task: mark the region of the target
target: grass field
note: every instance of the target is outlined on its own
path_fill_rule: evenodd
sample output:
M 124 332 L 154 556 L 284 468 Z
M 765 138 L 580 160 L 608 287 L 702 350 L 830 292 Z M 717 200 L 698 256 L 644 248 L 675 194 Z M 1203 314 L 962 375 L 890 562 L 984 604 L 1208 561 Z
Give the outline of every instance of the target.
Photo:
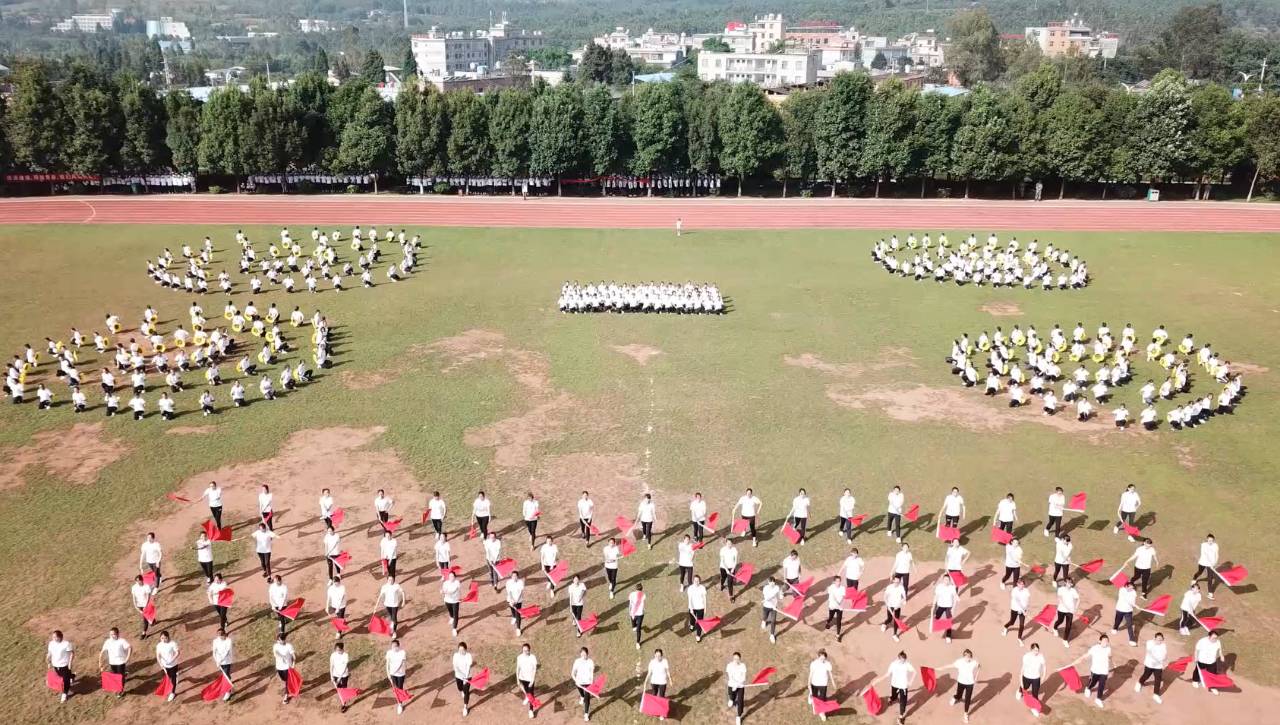
M 42 413 L 32 404 L 0 408 L 0 536 L 0 677 L 12 688 L 6 711 L 13 722 L 81 722 L 142 717 L 202 722 L 220 708 L 196 702 L 160 713 L 152 664 L 138 672 L 152 684 L 119 706 L 96 692 L 62 706 L 40 685 L 47 628 L 60 625 L 79 645 L 81 674 L 89 672 L 106 625 L 137 633 L 126 580 L 144 524 L 164 527 L 170 571 L 188 574 L 200 511 L 163 500 L 165 492 L 197 493 L 214 470 L 272 484 L 300 543 L 283 538 L 276 551 L 299 564 L 291 582 L 314 614 L 324 592 L 314 503 L 321 477 L 351 475 L 332 487 L 362 525 L 371 519 L 368 491 L 392 480 L 407 524 L 435 489 L 451 503 L 451 527 L 462 528 L 476 489 L 487 488 L 509 524 L 526 489 L 538 491 L 551 529 L 568 528 L 572 500 L 591 487 L 602 521 L 633 514 L 642 489 L 654 490 L 672 533 L 624 564 L 623 579 L 648 575 L 650 643 L 635 653 L 622 609 L 594 581 L 588 604 L 604 621 L 589 642 L 610 683 L 596 722 L 633 722 L 637 676 L 654 645 L 675 661 L 673 694 L 687 723 L 727 719 L 720 676 L 729 652 L 740 648 L 752 669 L 770 664 L 795 677 L 755 701 L 750 717 L 810 717 L 800 690 L 812 651 L 835 638 L 808 630 L 825 616 L 815 597 L 806 626 L 784 633 L 775 649 L 757 631 L 758 588 L 729 605 L 712 593 L 725 628 L 698 646 L 678 626 L 684 606 L 670 568 L 689 493 L 700 489 L 723 518 L 746 485 L 765 498 L 766 520 L 781 518 L 796 487 L 807 486 L 818 522 L 830 517 L 841 488 L 852 487 L 862 512 L 879 515 L 889 486 L 900 484 L 925 513 L 935 512 L 950 485 L 963 487 L 972 520 L 989 515 L 1006 490 L 1017 493 L 1028 555 L 1047 562 L 1053 545 L 1032 529 L 1053 486 L 1090 493 L 1090 517 L 1075 535 L 1078 561 L 1099 556 L 1118 564 L 1132 549 L 1105 524 L 1125 483 L 1139 484 L 1162 565 L 1157 593 L 1181 595 L 1204 532 L 1216 532 L 1224 558 L 1250 567 L 1249 585 L 1217 597 L 1235 670 L 1256 708 L 1276 703 L 1280 661 L 1268 655 L 1280 633 L 1277 422 L 1280 418 L 1279 253 L 1270 235 L 1019 233 L 1070 248 L 1087 260 L 1095 281 L 1084 291 L 1055 293 L 917 284 L 887 275 L 868 258 L 871 242 L 890 231 L 719 233 L 443 229 L 425 231 L 424 265 L 402 284 L 314 296 L 263 295 L 285 310 L 321 308 L 337 327 L 337 366 L 278 402 L 170 422 L 82 415 L 102 429 L 73 431 L 69 406 Z M 1161 322 L 1177 340 L 1187 331 L 1252 370 L 1238 414 L 1186 432 L 1118 433 L 1091 425 L 1075 430 L 1036 424 L 1037 411 L 1011 411 L 959 387 L 943 360 L 953 338 L 1002 325 L 1071 326 L 1134 323 L 1141 341 Z M 189 296 L 155 287 L 142 272 L 145 258 L 210 234 L 229 268 L 234 227 L 98 226 L 0 226 L 0 352 L 100 326 L 107 309 L 134 326 L 148 303 L 166 320 L 184 319 Z M 554 301 L 563 280 L 713 280 L 731 300 L 732 313 L 721 317 L 560 315 Z M 412 718 L 456 716 L 436 576 L 423 574 L 407 587 L 423 634 L 410 648 L 421 692 L 446 687 L 435 701 L 411 705 Z M 526 633 L 543 662 L 544 688 L 564 681 L 577 644 L 560 610 Z M 335 717 L 337 708 L 321 686 L 285 710 L 264 679 L 266 694 L 239 700 L 239 721 Z M 897 652 L 871 623 L 837 658 L 838 684 L 864 683 Z M 498 677 L 508 677 L 517 646 L 503 614 L 462 633 Z M 322 616 L 295 636 L 307 681 L 324 681 L 331 634 Z M 994 632 L 1005 616 L 1005 594 L 988 592 L 993 607 L 972 625 L 974 654 L 1013 647 Z M 846 547 L 826 527 L 803 552 L 806 568 L 821 575 L 839 563 Z M 352 636 L 356 680 L 376 691 L 383 642 Z M 199 624 L 170 621 L 194 666 L 207 678 L 207 616 Z M 241 657 L 266 657 L 274 624 L 260 618 L 235 634 Z M 388 694 L 372 694 L 349 712 L 350 721 L 395 720 Z M 786 552 L 786 541 L 776 534 L 742 557 L 768 573 Z M 560 547 L 574 568 L 597 574 L 598 549 L 567 541 Z M 166 618 L 199 607 L 204 588 L 189 582 L 172 595 Z M 1063 720 L 1116 719 L 1060 696 L 1049 703 Z M 922 562 L 941 560 L 926 517 L 909 538 Z M 518 716 L 518 699 L 503 691 L 471 717 Z M 418 533 L 400 546 L 416 567 L 430 564 L 430 537 Z M 889 555 L 892 542 L 877 531 L 856 542 L 867 559 Z M 968 529 L 975 562 L 996 561 L 980 524 Z M 251 488 L 228 492 L 237 525 L 253 513 Z M 581 716 L 568 691 L 540 718 L 561 721 Z M 1005 689 L 999 702 L 974 711 L 979 723 L 1015 714 Z M 927 721 L 959 721 L 959 713 L 933 701 L 918 711 Z M 227 570 L 252 571 L 250 543 L 237 542 Z M 86 475 L 59 462 L 80 454 L 106 464 Z M 264 600 L 252 575 L 242 589 L 247 614 Z M 701 553 L 697 571 L 711 580 L 718 542 Z M 635 345 L 661 351 L 643 363 L 613 348 Z M 993 318 L 982 306 L 1013 302 L 1022 315 Z M 524 567 L 535 563 L 515 531 L 507 542 Z M 855 718 L 867 718 L 854 687 L 840 692 Z M 1110 622 L 1109 568 L 1095 599 Z M 376 542 L 353 524 L 349 538 L 376 553 Z M 465 562 L 478 562 L 478 543 L 458 541 Z M 1136 414 L 1139 382 L 1118 394 Z M 263 248 L 275 227 L 245 229 Z M 134 640 L 136 657 L 150 662 L 152 643 Z M 179 410 L 194 410 L 198 389 L 179 397 Z M 918 401 L 905 413 L 890 401 L 901 393 Z M 223 297 L 210 294 L 205 311 L 216 317 Z M 888 575 L 881 561 L 867 570 L 872 581 Z M 308 440 L 305 430 L 349 428 Z M 173 426 L 200 427 L 190 435 L 165 434 Z M 1119 708 L 1135 722 L 1150 710 Z M 486 590 L 484 612 L 500 599 Z M 1197 711 L 1178 707 L 1172 722 Z

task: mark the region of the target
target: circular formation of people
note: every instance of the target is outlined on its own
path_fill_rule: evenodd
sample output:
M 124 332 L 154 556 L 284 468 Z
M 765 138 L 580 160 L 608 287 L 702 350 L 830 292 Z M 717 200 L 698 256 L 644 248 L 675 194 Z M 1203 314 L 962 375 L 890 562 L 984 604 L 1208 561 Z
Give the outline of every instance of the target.
M 721 613 L 740 598 L 758 599 L 760 637 L 776 644 L 780 619 L 801 620 L 809 598 L 824 602 L 831 647 L 839 647 L 848 628 L 877 626 L 895 644 L 917 625 L 949 646 L 957 632 L 974 627 L 963 607 L 974 571 L 971 552 L 962 542 L 962 525 L 990 526 L 990 545 L 1004 569 L 999 589 L 1008 591 L 1008 620 L 991 625 L 1009 644 L 988 640 L 983 646 L 1024 648 L 1013 694 L 1036 718 L 1044 708 L 1039 696 L 1047 678 L 1057 677 L 1101 708 L 1114 688 L 1113 641 L 1139 647 L 1139 630 L 1168 617 L 1176 594 L 1155 593 L 1152 570 L 1170 565 L 1139 527 L 1149 509 L 1134 484 L 1124 488 L 1116 504 L 1112 533 L 1137 545 L 1108 579 L 1115 588 L 1111 633 L 1088 634 L 1085 595 L 1075 582 L 1111 567 L 1076 550 L 1070 531 L 1082 527 L 1089 497 L 1057 487 L 1047 494 L 1044 525 L 1032 524 L 1025 545 L 1014 532 L 1022 518 L 1013 492 L 996 501 L 990 518 L 972 518 L 959 487 L 952 488 L 926 523 L 901 487 L 893 486 L 882 503 L 883 525 L 867 519 L 850 488 L 818 510 L 803 488 L 776 510 L 786 512 L 779 527 L 764 516 L 772 508 L 748 487 L 723 517 L 696 491 L 675 529 L 674 580 L 645 575 L 620 588 L 619 573 L 641 544 L 653 549 L 659 512 L 651 493 L 643 495 L 634 511 L 605 524 L 589 491 L 564 506 L 582 546 L 538 532 L 544 506 L 531 491 L 519 505 L 517 532 L 504 541 L 497 529 L 498 507 L 480 490 L 458 529 L 444 498 L 436 491 L 421 510 L 421 527 L 439 574 L 438 593 L 427 598 L 397 579 L 397 563 L 413 540 L 390 490 L 377 490 L 369 517 L 359 520 L 338 491 L 321 490 L 315 516 L 293 527 L 291 545 L 310 520 L 324 529 L 319 552 L 329 570 L 322 608 L 329 621 L 296 622 L 306 605 L 274 565 L 281 511 L 300 511 L 301 501 L 278 501 L 267 484 L 257 492 L 252 537 L 260 575 L 267 584 L 265 601 L 252 602 L 230 585 L 248 572 L 223 573 L 232 560 L 218 548 L 235 537 L 223 523 L 228 505 L 248 507 L 252 494 L 210 483 L 200 494 L 170 495 L 188 505 L 207 504 L 210 515 L 194 543 L 163 542 L 149 532 L 139 547 L 137 576 L 123 594 L 138 612 L 139 639 L 149 638 L 167 593 L 189 577 L 184 565 L 170 565 L 169 547 L 194 548 L 209 607 L 220 626 L 210 642 L 179 642 L 170 630 L 159 631 L 153 657 L 161 679 L 155 694 L 172 702 L 184 687 L 183 671 L 203 659 L 188 656 L 200 649 L 212 660 L 213 678 L 198 683 L 203 701 L 231 701 L 237 694 L 238 666 L 261 653 L 245 653 L 230 634 L 232 623 L 256 620 L 265 612 L 278 630 L 268 656 L 279 678 L 283 704 L 298 697 L 305 685 L 295 666 L 302 658 L 289 637 L 294 627 L 325 627 L 335 634 L 327 668 L 338 708 L 345 712 L 368 686 L 385 679 L 400 714 L 415 700 L 409 672 L 451 672 L 463 716 L 470 714 L 473 693 L 514 674 L 512 689 L 533 719 L 544 704 L 539 697 L 567 682 L 587 721 L 595 703 L 619 699 L 660 720 L 668 716 L 682 674 L 660 648 L 652 651 L 638 696 L 603 692 L 607 681 L 629 674 L 602 670 L 584 645 L 574 658 L 544 664 L 529 640 L 510 647 L 505 661 L 480 662 L 459 637 L 460 619 L 482 617 L 479 580 L 462 581 L 455 542 L 482 552 L 489 586 L 500 599 L 517 640 L 563 596 L 578 638 L 589 635 L 608 616 L 626 618 L 638 651 L 656 628 L 646 625 L 646 586 L 679 588 L 685 612 L 659 612 L 660 626 L 689 631 L 699 643 L 721 624 Z M 1223 618 L 1199 612 L 1203 597 L 1240 585 L 1249 574 L 1243 565 L 1225 565 L 1212 533 L 1184 559 L 1196 569 L 1178 595 L 1177 628 L 1186 645 L 1168 641 L 1159 630 L 1143 638 L 1143 671 L 1132 685 L 1137 692 L 1149 685 L 1155 703 L 1188 672 L 1191 686 L 1216 694 L 1235 685 L 1224 669 Z M 940 671 L 955 670 L 953 705 L 962 703 L 967 723 L 983 655 L 973 644 L 946 662 L 915 662 L 904 645 L 858 694 L 872 715 L 896 706 L 898 723 L 905 722 L 909 700 L 933 696 Z M 349 611 L 344 571 L 354 564 L 342 541 L 344 534 L 365 538 L 368 530 L 381 531 L 378 593 L 368 610 Z M 102 690 L 124 698 L 126 678 L 152 669 L 119 627 L 111 628 L 97 653 Z M 733 652 L 723 671 L 727 705 L 741 724 L 749 688 L 769 685 L 779 670 Z M 816 650 L 805 674 L 809 706 L 819 719 L 850 704 L 837 702 L 837 680 L 866 673 L 837 673 L 825 647 Z M 410 652 L 400 641 L 411 602 L 428 611 L 422 618 L 446 617 L 454 651 Z M 64 703 L 73 692 L 77 649 L 67 631 L 57 630 L 47 644 L 48 683 Z M 817 532 L 848 551 L 831 580 L 816 585 L 799 554 Z M 886 570 L 873 572 L 857 551 L 857 539 L 882 532 L 900 546 Z M 920 568 L 907 536 L 913 528 L 934 541 L 931 559 L 943 561 L 935 583 L 911 586 Z M 388 643 L 379 664 L 357 668 L 346 648 L 349 637 L 380 637 Z M 772 576 L 755 573 L 775 562 L 750 561 L 750 551 L 779 532 L 791 545 Z M 719 539 L 713 579 L 699 575 L 700 550 L 714 538 Z M 625 614 L 599 614 L 588 605 L 625 599 Z M 513 558 L 525 535 L 533 562 L 523 567 Z M 586 555 L 594 558 L 586 577 L 568 571 Z M 870 597 L 875 579 L 888 579 L 878 602 Z M 912 610 L 923 611 L 928 624 L 911 625 Z M 1042 650 L 1052 642 L 1069 651 L 1060 656 Z M 876 688 L 888 679 L 887 703 Z M 166 612 L 170 619 L 195 613 Z
M 939 282 L 953 281 L 958 285 L 969 283 L 979 286 L 989 285 L 994 288 L 1012 288 L 1052 290 L 1082 289 L 1090 282 L 1087 264 L 1069 251 L 1048 242 L 1041 251 L 1039 240 L 1032 240 L 1023 248 L 1015 236 L 1002 247 L 998 237 L 993 231 L 982 246 L 972 232 L 954 251 L 945 233 L 939 233 L 936 245 L 927 232 L 920 238 L 909 232 L 904 246 L 895 234 L 887 241 L 882 238 L 872 246 L 872 259 L 890 273 L 917 281 L 932 280 Z
M 351 230 L 349 247 L 357 262 L 344 261 L 337 246 L 342 234 L 336 228 L 331 236 L 312 228 L 313 250 L 306 257 L 286 226 L 261 258 L 244 231 L 236 231 L 240 274 L 250 274 L 248 282 L 235 282 L 224 268 L 215 277 L 219 292 L 229 297 L 222 310 L 222 322 L 206 317 L 204 306 L 194 299 L 188 309 L 188 323 L 164 330 L 160 313 L 150 304 L 143 310 L 136 330 L 127 330 L 121 316 L 107 311 L 101 328 L 87 334 L 73 327 L 63 339 L 44 338 L 45 363 L 41 361 L 41 352 L 28 343 L 6 365 L 6 390 L 13 404 L 33 401 L 41 411 L 60 407 L 55 386 L 63 383 L 72 410 L 78 415 L 100 407 L 111 418 L 126 404 L 136 421 L 145 419 L 152 404 L 164 420 L 175 420 L 181 413 L 176 396 L 200 384 L 188 374 L 201 369 L 204 387 L 195 402 L 204 417 L 225 410 L 212 389 L 225 383 L 221 367 L 235 360 L 227 401 L 232 408 L 249 405 L 255 386 L 262 401 L 275 400 L 279 394 L 312 381 L 312 372 L 303 356 L 292 362 L 286 359 L 294 350 L 281 325 L 297 329 L 311 324 L 310 357 L 315 367 L 328 368 L 332 363 L 329 320 L 317 309 L 309 317 L 296 304 L 286 319 L 274 300 L 261 308 L 252 297 L 241 307 L 229 298 L 238 294 L 264 295 L 299 291 L 293 275 L 299 275 L 309 293 L 318 294 L 322 287 L 341 293 L 344 277 L 354 277 L 357 267 L 362 288 L 375 287 L 372 271 L 383 259 L 374 227 L 366 238 L 358 225 Z M 214 242 L 207 236 L 198 248 L 181 244 L 180 258 L 167 249 L 146 264 L 149 277 L 159 286 L 201 296 L 210 292 L 209 268 L 215 256 Z M 412 272 L 422 239 L 387 230 L 383 244 L 400 244 L 401 260 L 386 262 L 386 278 L 395 283 Z M 87 391 L 95 380 L 101 388 L 101 405 L 93 405 Z M 28 392 L 31 381 L 36 383 L 32 398 Z M 148 393 L 158 390 L 159 397 L 148 399 Z
M 559 310 L 564 313 L 613 312 L 646 312 L 692 314 L 723 314 L 726 310 L 723 298 L 717 285 L 709 283 L 694 283 L 654 282 L 633 284 L 602 281 L 584 284 L 570 281 L 563 284 L 558 301 Z
M 1136 329 L 1128 322 L 1116 337 L 1105 321 L 1091 335 L 1079 321 L 1069 335 L 1056 323 L 1043 341 L 1034 326 L 1014 326 L 1007 335 L 998 325 L 990 336 L 985 330 L 973 341 L 966 333 L 954 341 L 947 359 L 953 371 L 968 388 L 983 385 L 987 396 L 1007 395 L 1009 408 L 1032 405 L 1031 396 L 1038 396 L 1044 415 L 1052 416 L 1073 407 L 1076 419 L 1083 422 L 1108 414 L 1101 406 L 1110 400 L 1117 388 L 1132 381 L 1131 359 L 1140 353 Z M 1137 420 L 1145 430 L 1157 430 L 1162 420 L 1155 401 L 1174 401 L 1162 419 L 1173 430 L 1185 430 L 1202 425 L 1214 416 L 1233 413 L 1244 391 L 1242 373 L 1236 370 L 1207 343 L 1197 347 L 1193 333 L 1188 333 L 1174 346 L 1162 324 L 1153 330 L 1145 351 L 1146 362 L 1158 364 L 1166 376 L 1159 384 L 1151 377 L 1140 387 L 1141 407 Z M 1195 364 L 1222 387 L 1215 393 L 1191 395 L 1191 365 Z M 1126 429 L 1133 415 L 1123 402 L 1109 410 L 1117 429 Z M 986 366 L 985 384 L 977 365 Z

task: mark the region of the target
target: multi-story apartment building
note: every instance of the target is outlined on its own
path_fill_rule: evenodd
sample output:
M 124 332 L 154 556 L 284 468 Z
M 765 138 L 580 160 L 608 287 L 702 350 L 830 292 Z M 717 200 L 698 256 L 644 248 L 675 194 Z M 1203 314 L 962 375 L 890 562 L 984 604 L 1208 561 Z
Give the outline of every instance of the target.
M 101 14 L 85 14 L 73 15 L 69 18 L 53 25 L 52 30 L 56 32 L 72 32 L 95 33 L 100 30 L 109 31 L 113 28 L 115 19 L 122 15 L 122 10 L 113 8 Z
M 540 31 L 528 31 L 515 28 L 504 19 L 487 29 L 468 32 L 444 32 L 433 26 L 428 33 L 411 36 L 411 46 L 420 74 L 427 77 L 472 76 L 486 75 L 498 68 L 511 54 L 522 54 L 546 46 L 546 40 Z
M 1026 27 L 1024 35 L 1026 42 L 1038 45 L 1042 53 L 1047 57 L 1058 57 L 1070 54 L 1093 58 L 1093 57 L 1114 58 L 1118 50 L 1119 36 L 1113 33 L 1096 32 L 1075 15 L 1070 20 L 1050 22 L 1044 27 Z
M 763 88 L 775 88 L 787 86 L 815 84 L 820 63 L 820 51 L 810 50 L 806 51 L 775 53 L 730 53 L 703 51 L 698 55 L 698 77 L 705 81 L 751 82 Z

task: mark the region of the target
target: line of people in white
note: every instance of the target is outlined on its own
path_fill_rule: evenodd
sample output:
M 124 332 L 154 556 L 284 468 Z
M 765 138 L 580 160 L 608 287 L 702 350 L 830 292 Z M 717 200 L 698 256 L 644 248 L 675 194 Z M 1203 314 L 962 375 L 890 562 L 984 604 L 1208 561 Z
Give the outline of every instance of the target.
M 765 503 L 749 488 L 730 508 L 728 530 L 698 492 L 688 502 L 689 531 L 676 542 L 676 578 L 687 605 L 687 628 L 699 643 L 720 620 L 709 616 L 709 588 L 695 572 L 696 556 L 709 535 L 723 535 L 717 560 L 721 590 L 734 602 L 734 584 L 750 587 L 753 567 L 739 558 L 736 542 L 748 538 L 757 546 Z M 379 549 L 383 582 L 371 608 L 370 627 L 381 609 L 392 641 L 384 656 L 385 669 L 401 713 L 412 697 L 404 687 L 408 654 L 397 639 L 404 610 L 411 598 L 396 578 L 400 527 L 393 496 L 379 489 L 372 502 L 375 518 L 355 528 L 382 527 Z M 330 677 L 344 711 L 355 696 L 344 697 L 351 665 L 342 640 L 349 628 L 343 569 L 350 564 L 338 528 L 346 519 L 345 511 L 327 487 L 317 500 L 324 558 L 329 571 L 323 610 L 334 619 L 337 640 L 330 658 Z M 263 484 L 257 496 L 258 525 L 251 535 L 267 589 L 267 608 L 279 625 L 272 651 L 286 704 L 293 695 L 290 671 L 298 658 L 288 640 L 290 591 L 282 576 L 271 570 L 278 512 L 270 487 Z M 467 538 L 480 538 L 492 588 L 502 592 L 516 636 L 541 607 L 527 607 L 527 581 L 494 528 L 495 504 L 481 491 L 471 503 Z M 1072 570 L 1097 571 L 1073 559 L 1072 537 L 1061 529 L 1070 505 L 1060 486 L 1048 496 L 1043 536 L 1054 536 L 1051 613 L 1053 634 L 1070 648 L 1075 617 L 1085 609 Z M 998 553 L 1005 569 L 999 588 L 1010 589 L 1010 617 L 1000 632 L 1006 637 L 1016 624 L 1018 647 L 1024 646 L 1025 620 L 1032 606 L 1034 580 L 1023 573 L 1045 570 L 1027 557 L 1013 530 L 1020 518 L 1012 492 L 997 502 L 991 517 L 993 531 L 1006 535 Z M 897 642 L 904 630 L 916 561 L 909 545 L 902 542 L 902 520 L 918 520 L 919 506 L 907 506 L 904 492 L 896 485 L 886 496 L 885 533 L 899 542 L 882 596 L 885 615 L 881 628 Z M 950 643 L 968 580 L 964 571 L 972 556 L 956 535 L 947 544 L 928 608 L 929 631 Z M 437 491 L 425 504 L 421 521 L 434 532 L 433 556 L 440 573 L 440 597 L 456 640 L 462 604 L 477 599 L 463 593 L 447 526 L 449 507 Z M 1090 678 L 1083 692 L 1101 708 L 1112 663 L 1108 634 L 1073 661 L 1050 668 L 1036 642 L 1024 656 L 1015 698 L 1036 697 L 1047 674 L 1088 660 Z M 761 629 L 776 643 L 778 614 L 798 621 L 814 579 L 807 579 L 796 547 L 778 565 L 780 575 L 761 584 Z M 212 542 L 203 530 L 195 543 L 196 557 L 208 587 L 206 596 L 221 625 L 209 649 L 225 683 L 222 699 L 232 697 L 235 654 L 228 632 L 228 584 L 215 566 Z M 617 594 L 619 565 L 643 538 L 651 550 L 659 511 L 651 493 L 638 503 L 634 520 L 620 515 L 599 556 L 610 600 Z M 1150 592 L 1151 572 L 1160 563 L 1151 539 L 1145 537 L 1120 569 L 1133 562 L 1133 575 L 1118 585 L 1111 636 L 1125 630 L 1130 646 L 1137 647 L 1134 619 Z M 835 626 L 838 643 L 843 635 L 843 615 L 868 612 L 872 605 L 863 586 L 866 564 L 852 547 L 822 594 L 828 613 L 825 629 Z M 521 503 L 519 516 L 552 603 L 569 568 L 553 535 L 538 536 L 542 504 L 531 491 Z M 142 617 L 141 637 L 145 640 L 164 581 L 165 551 L 151 532 L 139 548 L 138 573 L 130 589 L 130 602 Z M 1211 600 L 1217 583 L 1220 553 L 1211 534 L 1199 546 L 1196 574 L 1180 603 L 1180 633 L 1203 625 L 1196 612 L 1200 602 L 1199 576 L 1207 575 Z M 877 697 L 866 693 L 884 678 L 890 681 L 890 705 L 899 704 L 899 722 L 905 722 L 908 696 L 920 673 L 903 651 L 863 691 L 869 701 Z M 600 698 L 600 673 L 584 646 L 568 670 L 586 721 L 594 698 Z M 822 720 L 832 708 L 828 697 L 835 673 L 824 649 L 819 651 L 808 670 L 809 702 Z M 1154 701 L 1161 702 L 1169 660 L 1163 634 L 1156 633 L 1145 644 L 1144 671 L 1134 690 L 1154 679 Z M 967 722 L 980 663 L 968 648 L 954 661 L 931 669 L 955 669 L 957 685 L 951 704 L 963 703 Z M 806 545 L 813 503 L 801 488 L 787 506 L 782 532 L 798 547 Z M 73 647 L 58 630 L 50 640 L 46 656 L 65 701 L 72 684 Z M 1206 624 L 1207 634 L 1195 643 L 1193 682 L 1198 686 L 1203 671 L 1217 676 L 1224 656 L 1218 632 Z M 450 661 L 465 717 L 479 667 L 464 642 L 459 642 Z M 533 686 L 540 665 L 527 642 L 514 661 L 515 677 L 531 718 L 540 706 Z M 565 589 L 571 625 L 581 638 L 599 619 L 586 613 L 588 583 L 577 573 Z M 844 543 L 867 531 L 852 491 L 846 488 L 831 507 Z M 941 503 L 936 520 L 938 537 L 970 520 L 963 494 L 954 486 Z M 726 667 L 727 703 L 741 723 L 747 682 L 745 664 L 736 652 Z M 665 698 L 672 681 L 670 661 L 657 649 L 647 668 L 643 686 L 650 697 Z M 578 535 L 588 544 L 601 533 L 591 492 L 584 490 L 569 513 L 578 521 Z M 131 645 L 113 628 L 101 650 L 111 673 L 124 679 L 132 653 Z M 1132 484 L 1120 495 L 1113 532 L 1127 531 L 1131 542 L 1142 499 Z M 178 688 L 178 645 L 166 630 L 156 647 L 156 662 L 171 683 L 169 700 Z M 627 615 L 638 650 L 643 645 L 646 582 L 636 582 L 627 597 Z M 225 492 L 213 481 L 199 496 L 209 507 L 213 527 L 221 530 Z M 1027 704 L 1038 717 L 1038 699 Z
M 958 285 L 969 283 L 979 286 L 990 285 L 994 288 L 1014 288 L 1052 290 L 1081 289 L 1091 281 L 1086 263 L 1067 250 L 1048 242 L 1041 251 L 1039 240 L 1032 240 L 1023 248 L 1015 236 L 1002 247 L 998 237 L 993 231 L 981 247 L 975 234 L 971 234 L 953 251 L 945 233 L 940 233 L 935 247 L 927 231 L 919 241 L 913 233 L 907 234 L 905 248 L 895 234 L 887 241 L 882 238 L 874 244 L 871 253 L 872 259 L 890 273 L 919 281 L 932 280 L 938 282 L 953 281 Z
M 717 286 L 710 283 L 693 283 L 655 282 L 634 284 L 603 281 L 583 284 L 571 281 L 563 283 L 558 302 L 559 311 L 565 313 L 608 312 L 669 312 L 687 314 L 720 314 L 725 312 L 724 300 Z

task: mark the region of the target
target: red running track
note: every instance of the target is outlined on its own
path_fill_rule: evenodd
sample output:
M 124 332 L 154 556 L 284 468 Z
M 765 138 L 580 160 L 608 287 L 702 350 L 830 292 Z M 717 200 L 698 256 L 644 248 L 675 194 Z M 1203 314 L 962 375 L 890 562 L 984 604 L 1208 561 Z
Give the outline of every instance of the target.
M 0 200 L 0 224 L 67 223 L 216 224 L 342 224 L 483 227 L 586 228 L 672 228 L 677 218 L 683 219 L 685 229 L 775 229 L 790 228 L 1036 230 L 1258 232 L 1280 230 L 1280 205 L 1221 202 L 1063 201 L 1030 202 L 977 200 L 755 199 L 540 198 L 407 196 L 322 196 L 156 195 L 144 197 L 62 197 Z

